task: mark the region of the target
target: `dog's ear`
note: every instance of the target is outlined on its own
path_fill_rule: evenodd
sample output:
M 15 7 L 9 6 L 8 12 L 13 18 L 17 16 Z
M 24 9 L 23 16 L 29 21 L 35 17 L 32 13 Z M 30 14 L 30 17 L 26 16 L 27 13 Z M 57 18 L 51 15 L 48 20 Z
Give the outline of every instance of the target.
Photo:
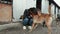
M 21 15 L 19 19 L 23 19 L 23 15 Z

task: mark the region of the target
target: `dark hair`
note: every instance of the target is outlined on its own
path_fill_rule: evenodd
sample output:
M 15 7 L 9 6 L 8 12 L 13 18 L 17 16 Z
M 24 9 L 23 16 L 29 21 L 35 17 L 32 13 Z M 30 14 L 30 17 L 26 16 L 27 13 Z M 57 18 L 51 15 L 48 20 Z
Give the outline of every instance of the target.
M 37 15 L 37 9 L 33 7 L 27 10 L 31 13 L 29 14 L 34 13 L 32 14 Z

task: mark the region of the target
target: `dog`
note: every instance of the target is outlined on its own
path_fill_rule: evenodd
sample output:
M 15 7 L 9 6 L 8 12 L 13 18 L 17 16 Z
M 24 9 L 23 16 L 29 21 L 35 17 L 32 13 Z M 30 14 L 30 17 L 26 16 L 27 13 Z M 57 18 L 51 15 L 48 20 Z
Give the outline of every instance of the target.
M 30 8 L 30 15 L 33 19 L 32 29 L 28 32 L 30 32 L 37 27 L 39 23 L 42 24 L 45 20 L 45 23 L 48 29 L 48 34 L 51 34 L 51 27 L 52 19 L 52 15 L 50 13 L 48 14 L 41 13 L 41 12 L 38 8 L 37 13 L 34 13 L 34 10 L 36 9 L 32 9 L 32 11 Z

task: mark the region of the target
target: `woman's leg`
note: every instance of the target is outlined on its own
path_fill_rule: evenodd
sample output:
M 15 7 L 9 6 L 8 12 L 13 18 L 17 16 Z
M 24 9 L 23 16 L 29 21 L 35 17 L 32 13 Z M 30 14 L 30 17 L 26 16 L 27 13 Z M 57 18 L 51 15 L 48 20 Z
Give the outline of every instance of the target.
M 25 27 L 28 23 L 28 20 L 30 19 L 26 18 L 24 19 L 23 20 L 23 24 Z
M 30 19 L 29 21 L 29 25 L 32 26 L 33 20 L 34 19 Z
M 32 25 L 33 21 L 32 19 L 29 19 L 29 23 L 28 21 L 29 25 L 28 28 L 31 29 L 32 29 Z
M 26 19 L 23 19 L 23 29 L 26 29 L 26 25 L 28 24 L 28 18 L 24 18 Z

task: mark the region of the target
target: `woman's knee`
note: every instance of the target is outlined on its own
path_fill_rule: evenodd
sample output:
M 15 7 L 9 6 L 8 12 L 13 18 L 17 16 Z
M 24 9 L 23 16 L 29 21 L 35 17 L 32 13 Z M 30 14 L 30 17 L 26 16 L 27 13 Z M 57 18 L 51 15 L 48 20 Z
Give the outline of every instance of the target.
M 33 19 L 30 19 L 30 22 L 33 22 Z
M 33 19 L 30 19 L 29 24 L 32 25 L 33 21 Z
M 26 18 L 22 20 L 25 22 L 28 22 L 28 18 Z
M 23 21 L 23 25 L 26 25 L 28 22 L 28 18 L 25 18 Z

